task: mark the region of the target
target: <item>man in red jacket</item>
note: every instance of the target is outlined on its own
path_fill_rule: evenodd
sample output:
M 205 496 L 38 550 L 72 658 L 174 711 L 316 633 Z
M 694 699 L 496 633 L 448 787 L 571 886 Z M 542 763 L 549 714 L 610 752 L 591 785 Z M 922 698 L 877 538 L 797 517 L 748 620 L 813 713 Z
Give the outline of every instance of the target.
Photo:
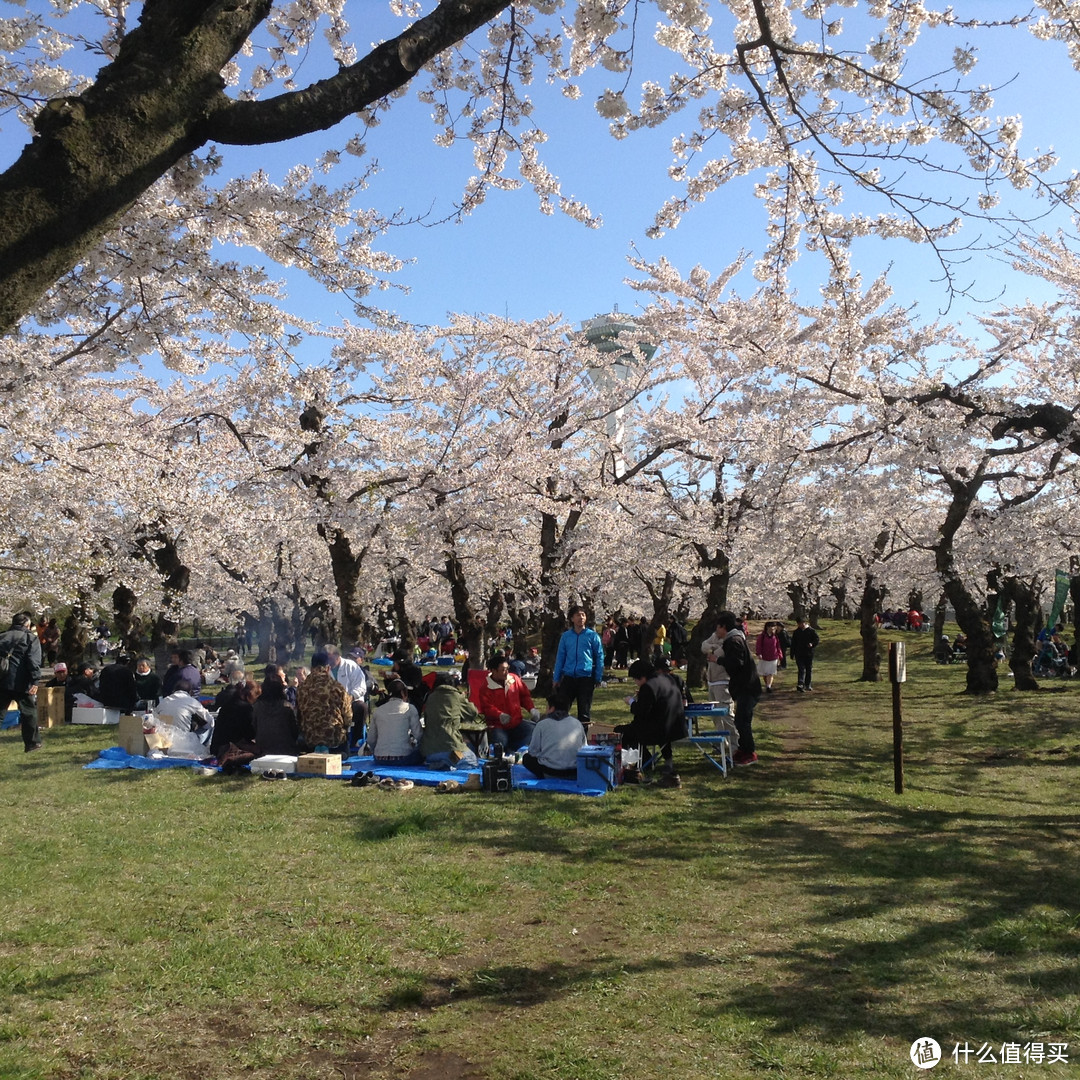
M 540 711 L 535 708 L 529 691 L 521 678 L 510 672 L 507 658 L 501 653 L 496 653 L 491 658 L 486 679 L 480 687 L 478 706 L 488 727 L 489 744 L 498 743 L 511 752 L 528 746 Z

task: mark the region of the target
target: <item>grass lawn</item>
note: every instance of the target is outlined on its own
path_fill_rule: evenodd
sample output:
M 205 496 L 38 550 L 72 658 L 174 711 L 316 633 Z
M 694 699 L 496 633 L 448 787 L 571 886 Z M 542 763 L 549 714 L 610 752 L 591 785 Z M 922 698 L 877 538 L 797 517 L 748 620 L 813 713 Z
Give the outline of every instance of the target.
M 963 670 L 932 664 L 929 635 L 907 636 L 909 681 L 904 688 L 907 791 L 893 794 L 890 686 L 860 684 L 857 626 L 827 622 L 812 695 L 794 694 L 794 669 L 783 673 L 755 719 L 762 763 L 724 778 L 689 747 L 677 750 L 682 789 L 626 788 L 599 799 L 539 793 L 441 796 L 426 788 L 400 794 L 318 780 L 279 783 L 195 775 L 188 771 L 82 771 L 109 739 L 106 729 L 77 727 L 45 732 L 45 749 L 25 757 L 16 728 L 0 740 L 4 809 L 0 951 L 0 1077 L 114 1080 L 229 1080 L 240 1077 L 555 1080 L 952 1076 L 1045 1077 L 1072 1075 L 1080 1058 L 1080 821 L 1077 816 L 1080 681 L 1049 682 L 1035 695 L 1004 689 L 991 701 L 962 697 Z M 974 1052 L 1038 1044 L 1069 1043 L 1069 1063 L 977 1064 Z M 940 1042 L 946 1059 L 930 1073 L 913 1067 L 908 1048 L 922 1035 Z M 600 691 L 598 718 L 623 716 L 626 684 Z M 966 1065 L 950 1059 L 956 1042 L 974 1051 Z

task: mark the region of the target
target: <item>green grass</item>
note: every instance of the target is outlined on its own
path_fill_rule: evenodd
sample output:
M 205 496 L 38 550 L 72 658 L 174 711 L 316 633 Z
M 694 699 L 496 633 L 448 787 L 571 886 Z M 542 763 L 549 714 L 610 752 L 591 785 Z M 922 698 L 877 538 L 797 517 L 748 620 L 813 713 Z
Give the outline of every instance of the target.
M 1030 696 L 1004 689 L 990 701 L 963 697 L 963 670 L 933 665 L 928 636 L 908 640 L 909 682 L 904 686 L 906 792 L 893 793 L 890 686 L 860 684 L 857 632 L 847 624 L 826 624 L 813 695 L 795 695 L 790 670 L 756 718 L 762 764 L 725 779 L 691 749 L 677 750 L 683 789 L 627 788 L 599 800 L 519 791 L 507 797 L 383 792 L 316 780 L 273 784 L 176 772 L 82 771 L 108 737 L 100 728 L 47 731 L 45 750 L 24 757 L 16 730 L 0 741 L 5 915 L 0 933 L 0 1077 L 113 1079 L 481 1077 L 496 1080 L 606 1080 L 610 1078 L 911 1077 L 910 1042 L 927 1034 L 943 1044 L 1071 1042 L 1080 1061 L 1080 872 L 1077 860 L 1077 687 L 1065 681 Z M 929 1075 L 1056 1076 L 1073 1066 L 955 1065 L 947 1060 Z M 625 683 L 602 692 L 597 717 L 625 716 Z

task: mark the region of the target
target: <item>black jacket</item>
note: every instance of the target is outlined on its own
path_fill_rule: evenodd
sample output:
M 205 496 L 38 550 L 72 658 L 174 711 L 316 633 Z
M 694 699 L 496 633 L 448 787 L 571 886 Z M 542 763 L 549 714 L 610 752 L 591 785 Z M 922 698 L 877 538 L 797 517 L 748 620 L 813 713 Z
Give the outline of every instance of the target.
M 634 718 L 630 724 L 620 726 L 616 729 L 624 734 L 626 745 L 662 745 L 686 736 L 687 731 L 683 697 L 673 680 L 665 674 L 656 672 L 638 690 L 637 699 L 632 708 Z
M 728 632 L 723 641 L 723 654 L 717 657 L 717 662 L 727 670 L 729 681 L 729 691 L 732 697 L 760 697 L 762 692 L 761 684 L 754 658 L 750 654 L 745 636 L 742 632 L 736 629 Z
M 818 632 L 809 626 L 805 628 L 798 628 L 792 633 L 791 650 L 792 657 L 798 658 L 807 658 L 812 656 L 820 640 Z
M 102 669 L 98 678 L 98 699 L 104 707 L 129 711 L 134 708 L 139 698 L 134 673 L 127 664 L 117 662 L 109 665 Z
M 26 693 L 32 685 L 36 684 L 40 676 L 41 654 L 41 647 L 36 635 L 26 629 L 13 627 L 0 635 L 0 655 L 8 655 L 8 670 L 4 676 L 3 687 L 15 697 L 20 697 Z

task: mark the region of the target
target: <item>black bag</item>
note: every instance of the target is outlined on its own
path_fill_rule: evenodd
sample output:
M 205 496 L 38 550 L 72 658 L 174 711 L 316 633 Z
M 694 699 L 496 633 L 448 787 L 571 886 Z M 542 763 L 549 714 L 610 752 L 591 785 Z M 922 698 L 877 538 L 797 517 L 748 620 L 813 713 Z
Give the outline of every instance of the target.
M 513 787 L 512 778 L 512 760 L 503 756 L 503 747 L 497 744 L 493 749 L 494 755 L 493 759 L 484 762 L 481 769 L 482 775 L 482 790 L 486 792 L 502 793 L 511 791 Z

